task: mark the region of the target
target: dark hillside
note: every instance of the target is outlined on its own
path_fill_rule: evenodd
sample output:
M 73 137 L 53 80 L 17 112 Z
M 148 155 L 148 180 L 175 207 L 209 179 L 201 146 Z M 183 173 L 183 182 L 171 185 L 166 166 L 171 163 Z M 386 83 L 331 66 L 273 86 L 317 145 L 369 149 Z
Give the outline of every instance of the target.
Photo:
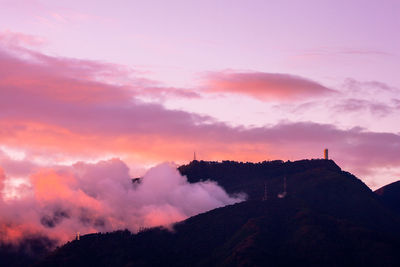
M 250 199 L 261 199 L 264 192 L 264 183 L 266 182 L 271 194 L 276 195 L 282 190 L 283 184 L 283 176 L 289 177 L 296 174 L 306 171 L 323 169 L 328 171 L 340 173 L 341 169 L 331 160 L 304 160 L 292 162 L 285 162 L 277 160 L 278 161 L 266 161 L 259 163 L 245 163 L 230 161 L 217 162 L 197 161 L 193 161 L 187 165 L 183 165 L 178 168 L 181 174 L 187 176 L 188 180 L 192 183 L 208 179 L 216 181 L 230 194 L 242 192 L 246 192 Z
M 393 236 L 358 225 L 346 220 L 339 220 L 331 216 L 319 214 L 303 206 L 290 197 L 285 199 L 277 199 L 264 202 L 260 201 L 250 201 L 218 209 L 196 216 L 176 225 L 173 232 L 157 228 L 148 230 L 135 235 L 125 231 L 103 234 L 84 235 L 81 240 L 68 243 L 53 253 L 38 265 L 41 266 L 264 266 L 268 265 L 279 266 L 394 266 L 400 262 L 397 250 L 400 246 L 399 239 Z
M 174 226 L 174 232 L 157 227 L 134 235 L 125 230 L 106 234 L 95 234 L 83 236 L 81 240 L 70 242 L 50 254 L 39 266 L 268 266 L 400 266 L 400 243 L 399 216 L 384 205 L 377 195 L 353 175 L 343 171 L 332 161 L 324 160 L 304 160 L 296 162 L 284 162 L 280 161 L 259 163 L 213 162 L 195 161 L 179 168 L 182 174 L 186 175 L 191 182 L 208 179 L 215 180 L 230 193 L 246 192 L 249 196 L 249 201 L 213 210 L 190 218 Z M 277 194 L 283 191 L 283 177 L 287 177 L 287 197 L 277 199 Z M 267 201 L 261 201 L 266 181 L 269 195 Z
M 51 250 L 55 245 L 55 241 L 51 240 L 46 237 L 36 236 L 28 237 L 22 240 L 17 243 L 0 243 L 0 266 L 11 266 L 15 267 L 20 266 L 29 266 L 34 262 L 39 260 L 45 257 Z
M 393 212 L 382 205 L 378 198 L 363 182 L 353 175 L 340 169 L 333 160 L 315 160 L 304 160 L 292 162 L 277 161 L 256 163 L 241 163 L 229 161 L 218 162 L 193 161 L 189 164 L 179 167 L 179 171 L 188 178 L 191 183 L 207 179 L 214 180 L 228 192 L 232 194 L 245 191 L 250 200 L 261 200 L 264 193 L 264 185 L 266 182 L 268 198 L 276 198 L 283 190 L 283 181 L 285 176 L 287 180 L 287 190 L 288 194 L 319 212 L 345 219 L 350 219 L 362 224 L 391 231 L 398 227 L 385 218 L 393 216 Z
M 376 195 L 377 194 L 384 204 L 399 214 L 400 214 L 400 181 L 399 181 L 392 183 L 381 188 L 375 191 Z

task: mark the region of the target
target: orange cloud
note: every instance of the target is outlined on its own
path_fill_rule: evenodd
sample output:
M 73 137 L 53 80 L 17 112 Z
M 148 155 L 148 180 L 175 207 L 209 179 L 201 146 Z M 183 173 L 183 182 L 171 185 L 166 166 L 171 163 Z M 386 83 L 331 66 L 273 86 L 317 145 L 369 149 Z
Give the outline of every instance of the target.
M 116 85 L 111 77 L 121 75 L 115 66 L 88 61 L 82 61 L 52 57 L 27 50 L 23 50 L 30 55 L 24 58 L 0 48 L 0 142 L 5 145 L 18 148 L 27 152 L 27 160 L 45 159 L 52 160 L 56 163 L 76 158 L 85 158 L 92 159 L 112 155 L 137 163 L 151 163 L 169 160 L 180 162 L 190 160 L 195 150 L 201 159 L 212 160 L 228 159 L 244 161 L 257 161 L 276 158 L 289 159 L 320 157 L 322 148 L 329 147 L 333 149 L 338 160 L 351 170 L 360 170 L 359 166 L 371 171 L 376 168 L 398 166 L 400 160 L 395 148 L 399 141 L 399 134 L 369 132 L 361 129 L 342 130 L 328 124 L 306 123 L 285 123 L 272 126 L 247 128 L 241 127 L 232 127 L 209 117 L 177 110 L 170 110 L 157 103 L 144 103 L 136 98 L 138 92 L 135 88 L 146 88 L 144 80 L 138 79 L 135 87 Z M 231 92 L 246 93 L 262 99 L 295 99 L 303 97 L 311 97 L 332 93 L 330 89 L 306 79 L 285 74 L 247 73 L 221 73 L 210 75 L 210 83 L 216 85 L 211 89 Z M 110 78 L 111 82 L 106 82 L 105 76 Z
M 166 226 L 194 215 L 218 207 L 239 202 L 244 200 L 244 196 L 231 197 L 214 182 L 209 181 L 192 184 L 188 183 L 185 177 L 181 176 L 174 165 L 162 164 L 148 171 L 141 182 L 137 184 L 133 184 L 129 175 L 129 170 L 125 163 L 117 159 L 89 164 L 81 162 L 69 167 L 56 167 L 41 170 L 31 176 L 31 192 L 19 198 L 5 201 L 0 196 L 0 242 L 14 242 L 30 236 L 45 236 L 51 239 L 64 242 L 73 238 L 76 232 L 86 233 L 124 229 L 136 231 L 143 227 Z
M 206 92 L 214 92 L 246 95 L 263 101 L 290 101 L 316 97 L 332 94 L 337 91 L 328 88 L 314 81 L 298 76 L 287 74 L 257 72 L 221 72 L 217 73 L 210 73 L 207 77 L 205 86 L 207 87 Z
M 38 173 L 34 174 L 31 178 L 31 183 L 35 190 L 35 196 L 40 200 L 47 201 L 57 199 L 65 200 L 67 199 L 74 198 L 73 192 L 69 189 L 77 186 L 77 182 L 73 176 L 67 174 L 61 175 L 51 170 L 43 170 Z

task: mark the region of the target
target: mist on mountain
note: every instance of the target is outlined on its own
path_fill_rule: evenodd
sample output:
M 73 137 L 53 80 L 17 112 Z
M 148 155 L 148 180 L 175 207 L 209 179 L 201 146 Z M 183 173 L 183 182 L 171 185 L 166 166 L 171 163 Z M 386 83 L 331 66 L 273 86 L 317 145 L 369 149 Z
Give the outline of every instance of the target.
M 395 266 L 400 263 L 400 257 L 397 252 L 400 247 L 400 231 L 398 227 L 400 216 L 389 207 L 359 179 L 351 174 L 340 169 L 332 160 L 303 160 L 294 162 L 275 161 L 258 163 L 218 162 L 194 161 L 187 165 L 179 167 L 179 171 L 191 182 L 197 182 L 208 179 L 215 181 L 229 193 L 245 192 L 248 196 L 248 201 L 215 209 L 195 216 L 174 225 L 172 232 L 162 228 L 147 229 L 136 234 L 126 231 L 93 234 L 84 236 L 78 241 L 69 242 L 55 251 L 40 262 L 39 266 L 50 266 L 63 264 L 67 266 L 85 266 L 89 265 L 104 266 L 261 266 L 269 265 L 278 266 L 298 265 L 305 266 Z M 285 177 L 287 182 L 287 195 L 279 199 L 278 194 L 282 193 Z
M 230 196 L 214 181 L 203 181 L 195 183 L 189 183 L 186 178 L 179 173 L 175 165 L 168 163 L 160 164 L 149 170 L 139 182 L 133 183 L 129 174 L 129 170 L 125 163 L 117 159 L 102 161 L 95 164 L 78 163 L 70 167 L 61 167 L 49 169 L 42 169 L 30 177 L 30 185 L 23 184 L 17 189 L 18 197 L 8 198 L 4 187 L 0 199 L 0 258 L 20 258 L 22 254 L 28 259 L 33 259 L 45 253 L 66 242 L 74 239 L 78 232 L 82 235 L 99 232 L 107 232 L 123 229 L 129 229 L 132 233 L 144 228 L 159 226 L 171 228 L 171 224 L 197 214 L 220 207 L 245 200 L 245 194 L 237 194 Z M 0 172 L 0 190 L 7 179 L 6 175 Z M 9 257 L 1 257 L 1 255 L 9 255 Z

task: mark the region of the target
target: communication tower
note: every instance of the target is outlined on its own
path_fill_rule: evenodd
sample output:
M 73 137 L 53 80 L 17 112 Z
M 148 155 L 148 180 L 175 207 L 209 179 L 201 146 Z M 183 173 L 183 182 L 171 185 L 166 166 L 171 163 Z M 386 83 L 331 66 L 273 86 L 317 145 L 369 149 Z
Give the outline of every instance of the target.
M 328 149 L 324 149 L 324 159 L 326 160 L 330 159 L 328 157 Z
M 264 186 L 264 194 L 262 200 L 262 201 L 266 201 L 267 199 L 267 186 L 265 181 Z
M 283 184 L 284 191 L 282 193 L 278 194 L 278 198 L 285 198 L 287 194 L 286 185 L 287 187 L 286 182 L 286 175 L 284 178 L 284 186 Z

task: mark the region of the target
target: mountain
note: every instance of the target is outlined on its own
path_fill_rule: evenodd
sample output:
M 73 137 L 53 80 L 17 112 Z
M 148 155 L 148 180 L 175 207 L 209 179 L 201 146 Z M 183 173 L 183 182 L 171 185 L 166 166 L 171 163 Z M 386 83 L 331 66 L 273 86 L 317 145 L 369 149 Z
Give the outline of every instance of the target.
M 299 160 L 301 161 L 289 162 L 278 161 L 255 163 L 242 163 L 227 161 L 221 163 L 215 162 L 193 161 L 189 164 L 179 167 L 179 171 L 188 178 L 189 182 L 197 182 L 205 177 L 216 181 L 231 194 L 245 192 L 250 200 L 261 200 L 264 193 L 264 185 L 267 185 L 267 194 L 274 198 L 283 191 L 284 176 L 286 177 L 288 194 L 318 212 L 331 215 L 339 218 L 348 219 L 366 225 L 378 228 L 394 229 L 398 227 L 387 218 L 398 216 L 383 205 L 378 196 L 371 191 L 363 182 L 353 175 L 344 171 L 331 160 Z
M 392 183 L 385 186 L 375 191 L 375 192 L 380 198 L 383 203 L 393 210 L 400 214 L 400 181 L 399 181 Z
M 127 231 L 119 231 L 111 233 L 85 235 L 78 241 L 69 242 L 48 255 L 38 266 L 267 266 L 287 266 L 291 265 L 308 266 L 398 266 L 400 262 L 400 244 L 399 215 L 385 205 L 380 198 L 358 179 L 350 173 L 342 171 L 332 160 L 303 160 L 294 162 L 284 162 L 280 161 L 256 163 L 242 163 L 227 161 L 220 163 L 216 162 L 194 161 L 179 168 L 180 172 L 188 177 L 190 182 L 208 179 L 214 180 L 232 194 L 244 192 L 248 195 L 248 201 L 216 209 L 190 218 L 174 225 L 173 229 L 153 228 L 134 234 Z M 282 193 L 284 177 L 286 177 L 287 193 L 286 198 L 278 198 L 277 194 Z M 267 200 L 262 201 L 265 185 L 267 189 Z
M 55 241 L 43 236 L 31 236 L 25 238 L 17 243 L 0 243 L 0 266 L 28 266 L 37 261 L 41 259 L 47 255 L 55 245 Z
M 250 201 L 218 209 L 196 216 L 176 225 L 173 232 L 159 228 L 151 229 L 135 235 L 125 231 L 103 234 L 95 234 L 84 236 L 81 240 L 68 243 L 49 256 L 40 266 L 263 266 L 269 264 L 273 266 L 286 266 L 294 264 L 304 266 L 341 266 L 346 265 L 381 266 L 393 266 L 400 261 L 396 250 L 400 244 L 397 238 L 358 225 L 348 221 L 316 213 L 299 204 L 289 197 L 283 200 L 259 201 Z

